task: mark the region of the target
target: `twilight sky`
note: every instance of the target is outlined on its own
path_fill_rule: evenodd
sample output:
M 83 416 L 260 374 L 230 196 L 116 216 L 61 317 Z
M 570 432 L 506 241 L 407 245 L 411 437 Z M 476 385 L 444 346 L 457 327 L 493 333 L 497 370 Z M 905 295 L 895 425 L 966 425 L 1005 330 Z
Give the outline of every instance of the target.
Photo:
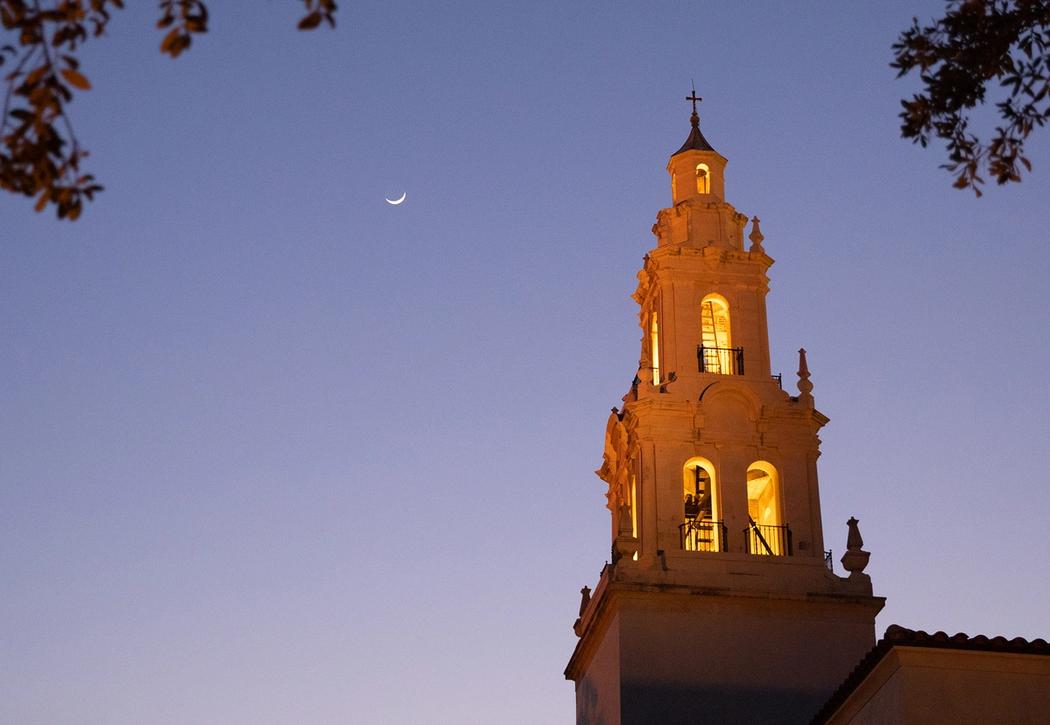
M 629 298 L 657 210 L 671 203 L 664 164 L 688 133 L 689 79 L 696 78 L 704 135 L 727 159 L 727 201 L 761 220 L 773 266 L 769 310 L 773 363 L 793 389 L 799 346 L 808 348 L 817 405 L 832 421 L 824 430 L 820 474 L 826 545 L 842 555 L 849 515 L 860 518 L 876 593 L 888 598 L 877 624 L 1029 637 L 1050 636 L 1050 496 L 1046 495 L 1050 397 L 1048 321 L 1050 130 L 1031 138 L 1032 176 L 980 199 L 951 188 L 941 152 L 899 140 L 897 108 L 915 81 L 893 79 L 890 45 L 914 14 L 931 18 L 942 2 L 816 3 L 342 2 L 336 31 L 296 32 L 301 3 L 212 2 L 212 30 L 175 62 L 159 54 L 155 3 L 132 3 L 111 22 L 109 37 L 85 46 L 83 69 L 95 86 L 72 104 L 77 131 L 106 190 L 74 225 L 32 212 L 32 201 L 0 195 L 0 722 L 39 725 L 366 723 L 571 723 L 573 686 L 563 679 L 581 585 L 593 585 L 609 550 L 608 518 L 598 468 L 607 413 L 625 391 L 638 363 L 637 307 Z M 400 208 L 382 201 L 408 192 Z

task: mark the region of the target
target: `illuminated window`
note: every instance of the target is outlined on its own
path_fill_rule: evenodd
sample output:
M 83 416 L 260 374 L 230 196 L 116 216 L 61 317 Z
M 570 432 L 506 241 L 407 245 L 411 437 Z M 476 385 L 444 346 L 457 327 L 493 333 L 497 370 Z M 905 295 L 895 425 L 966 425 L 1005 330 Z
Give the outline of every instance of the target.
M 709 294 L 701 302 L 701 344 L 705 351 L 703 357 L 703 371 L 721 374 L 733 374 L 737 373 L 735 353 L 732 349 L 729 306 L 724 297 L 716 294 Z
M 677 204 L 677 192 L 676 173 L 672 171 L 672 200 L 673 204 Z
M 790 553 L 787 526 L 782 526 L 779 478 L 775 467 L 764 461 L 758 461 L 750 465 L 747 472 L 748 527 L 747 532 L 747 544 L 749 553 L 764 555 L 786 555 Z
M 650 326 L 650 349 L 653 377 L 653 385 L 660 385 L 659 333 L 658 320 L 658 313 L 654 310 L 651 315 Z
M 683 506 L 684 522 L 682 526 L 682 541 L 684 549 L 690 551 L 718 551 L 723 550 L 722 525 L 718 518 L 718 498 L 713 465 L 706 458 L 690 458 L 683 468 Z
M 709 167 L 705 164 L 701 163 L 696 166 L 697 190 L 699 194 L 706 194 L 710 193 L 710 172 Z

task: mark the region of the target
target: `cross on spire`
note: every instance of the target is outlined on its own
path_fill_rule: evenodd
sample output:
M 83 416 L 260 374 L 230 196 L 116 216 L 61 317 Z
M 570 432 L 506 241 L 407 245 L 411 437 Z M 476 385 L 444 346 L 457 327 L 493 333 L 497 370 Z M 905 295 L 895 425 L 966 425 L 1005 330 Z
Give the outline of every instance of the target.
M 702 98 L 697 96 L 695 90 L 695 84 L 691 80 L 692 91 L 691 95 L 685 98 L 692 103 L 692 113 L 690 118 L 692 127 L 698 131 L 699 127 L 699 118 L 696 105 L 698 101 L 702 101 Z
M 692 111 L 693 115 L 697 115 L 697 109 L 696 104 L 698 101 L 702 101 L 702 98 L 697 96 L 695 90 L 695 84 L 692 84 L 692 91 L 691 96 L 687 96 L 685 100 L 692 102 Z

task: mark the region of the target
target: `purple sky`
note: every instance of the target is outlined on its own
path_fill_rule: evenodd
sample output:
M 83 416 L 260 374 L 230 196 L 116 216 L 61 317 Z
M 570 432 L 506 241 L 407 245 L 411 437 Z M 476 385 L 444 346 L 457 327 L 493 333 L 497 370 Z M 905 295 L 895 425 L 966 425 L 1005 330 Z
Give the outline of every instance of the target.
M 108 38 L 85 47 L 83 69 L 95 86 L 72 105 L 78 133 L 106 190 L 74 225 L 32 212 L 32 202 L 0 195 L 0 576 L 0 721 L 28 725 L 239 723 L 559 723 L 573 720 L 573 686 L 562 679 L 582 584 L 593 585 L 610 547 L 603 484 L 596 476 L 607 413 L 628 387 L 639 357 L 633 285 L 657 210 L 671 203 L 664 164 L 688 133 L 689 78 L 697 79 L 704 134 L 728 160 L 727 197 L 742 213 L 759 216 L 774 265 L 768 302 L 774 368 L 793 386 L 799 346 L 808 348 L 817 405 L 827 416 L 820 473 L 826 544 L 842 555 L 849 515 L 860 518 L 876 592 L 889 598 L 877 630 L 896 622 L 910 627 L 1027 637 L 1050 636 L 1050 500 L 1045 460 L 1050 424 L 1048 313 L 1050 130 L 1031 138 L 1032 176 L 980 199 L 951 188 L 941 152 L 899 140 L 897 105 L 915 81 L 893 79 L 890 45 L 914 14 L 933 16 L 941 2 L 664 4 L 575 2 L 341 3 L 336 31 L 295 32 L 301 3 L 213 3 L 212 31 L 175 62 L 159 54 L 155 4 L 135 3 L 114 18 Z M 382 201 L 407 191 L 403 206 Z

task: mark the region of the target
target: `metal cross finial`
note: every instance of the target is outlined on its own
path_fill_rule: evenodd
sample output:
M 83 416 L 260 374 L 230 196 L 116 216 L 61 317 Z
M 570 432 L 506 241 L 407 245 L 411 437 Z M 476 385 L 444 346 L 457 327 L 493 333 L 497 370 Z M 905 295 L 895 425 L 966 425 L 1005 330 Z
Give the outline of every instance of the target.
M 702 101 L 702 98 L 697 96 L 695 92 L 695 84 L 691 84 L 692 86 L 692 92 L 690 96 L 685 99 L 692 102 L 692 112 L 694 115 L 698 113 L 697 112 L 696 104 L 698 101 Z

